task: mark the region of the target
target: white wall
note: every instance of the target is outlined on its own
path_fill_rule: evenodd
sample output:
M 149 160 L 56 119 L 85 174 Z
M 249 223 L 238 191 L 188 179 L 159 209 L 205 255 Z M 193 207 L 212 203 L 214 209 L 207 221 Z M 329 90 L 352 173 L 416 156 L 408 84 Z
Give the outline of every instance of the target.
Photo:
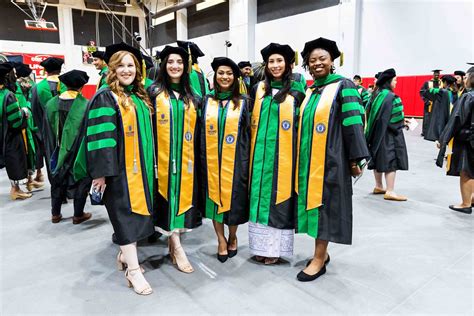
M 474 2 L 470 0 L 439 1 L 431 0 L 364 0 L 363 4 L 361 58 L 360 70 L 362 76 L 373 76 L 376 72 L 392 67 L 396 69 L 399 75 L 429 74 L 431 69 L 440 68 L 449 74 L 458 69 L 468 69 L 466 62 L 474 62 L 473 44 L 474 16 Z

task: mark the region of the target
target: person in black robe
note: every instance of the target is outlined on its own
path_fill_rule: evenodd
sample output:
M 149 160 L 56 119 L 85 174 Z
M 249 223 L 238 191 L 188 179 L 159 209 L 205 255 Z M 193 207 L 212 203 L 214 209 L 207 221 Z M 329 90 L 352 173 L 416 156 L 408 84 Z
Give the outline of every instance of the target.
M 423 118 L 422 131 L 421 136 L 425 136 L 428 129 L 429 128 L 431 111 L 432 101 L 428 98 L 429 90 L 433 88 L 441 88 L 440 73 L 443 70 L 437 69 L 432 70 L 433 74 L 433 79 L 429 80 L 424 83 L 420 90 L 420 95 L 424 103 L 424 111 Z
M 190 66 L 187 51 L 180 47 L 166 46 L 162 51 L 160 57 L 162 61 L 157 82 L 159 89 L 154 101 L 155 109 L 153 118 L 154 136 L 156 146 L 157 168 L 158 175 L 154 193 L 154 224 L 158 231 L 168 237 L 169 253 L 173 263 L 182 272 L 191 274 L 194 270 L 188 259 L 181 242 L 180 234 L 198 227 L 202 224 L 201 205 L 199 193 L 199 181 L 200 175 L 199 164 L 200 160 L 199 151 L 199 109 L 200 99 L 194 95 L 188 74 L 188 70 Z
M 13 69 L 13 65 L 10 62 L 0 63 L 0 168 L 5 167 L 11 186 L 10 196 L 12 200 L 30 198 L 33 194 L 24 192 L 19 188 L 19 181 L 28 177 L 27 166 L 27 155 L 22 130 L 26 127 L 26 123 L 29 113 L 27 108 L 20 108 L 19 104 L 14 93 L 16 90 L 16 80 Z
M 199 66 L 198 62 L 198 58 L 206 55 L 201 51 L 199 47 L 196 43 L 189 41 L 177 41 L 177 45 L 187 51 L 189 56 L 188 56 L 190 67 L 188 71 L 189 73 L 189 80 L 194 94 L 201 98 L 201 99 L 210 92 L 209 88 L 209 84 L 207 80 L 206 76 L 203 70 Z
M 384 199 L 395 201 L 407 201 L 406 197 L 395 193 L 394 189 L 395 185 L 396 170 L 408 170 L 408 158 L 406 145 L 403 130 L 405 124 L 402 100 L 392 90 L 397 86 L 396 73 L 394 69 L 387 69 L 379 75 L 376 84 L 377 90 L 373 95 L 367 109 L 367 120 L 365 133 L 371 158 L 368 164 L 368 169 L 373 170 L 376 184 L 373 193 L 376 194 L 384 194 Z M 385 173 L 386 189 L 383 188 L 382 177 Z
M 431 141 L 438 141 L 440 135 L 446 125 L 454 103 L 455 103 L 456 93 L 454 87 L 456 79 L 450 75 L 444 75 L 442 78 L 442 87 L 438 88 L 431 88 L 425 95 L 432 103 L 429 124 L 425 134 L 425 139 Z
M 242 80 L 246 87 L 246 91 L 249 92 L 251 91 L 254 84 L 255 84 L 255 80 L 253 76 L 252 66 L 250 62 L 251 61 L 242 61 L 238 63 L 238 66 L 240 70 Z
M 137 294 L 146 295 L 153 293 L 152 289 L 144 277 L 138 261 L 137 248 L 137 241 L 144 239 L 153 234 L 154 230 L 152 218 L 153 210 L 152 194 L 153 190 L 154 170 L 153 136 L 150 118 L 152 107 L 142 83 L 142 75 L 141 71 L 142 59 L 140 51 L 124 43 L 110 45 L 105 49 L 109 67 L 109 74 L 107 78 L 107 87 L 100 89 L 89 102 L 86 114 L 85 126 L 82 132 L 84 136 L 75 164 L 75 177 L 78 181 L 88 175 L 93 179 L 91 195 L 100 198 L 101 194 L 115 233 L 114 242 L 121 247 L 117 257 L 117 265 L 120 271 L 126 268 L 125 276 Z
M 92 63 L 99 72 L 100 79 L 99 80 L 96 87 L 96 90 L 98 90 L 106 85 L 106 80 L 108 72 L 108 69 L 107 64 L 105 60 L 105 52 L 97 50 L 98 51 L 96 51 L 92 53 L 93 61 Z
M 50 162 L 51 176 L 51 203 L 52 223 L 58 223 L 62 220 L 61 208 L 62 202 L 67 198 L 74 199 L 74 209 L 73 224 L 79 224 L 90 219 L 93 214 L 84 212 L 84 208 L 88 192 L 91 185 L 91 178 L 86 178 L 76 182 L 73 176 L 72 169 L 79 147 L 79 131 L 83 121 L 88 100 L 82 96 L 81 92 L 84 85 L 88 82 L 89 78 L 85 72 L 77 70 L 72 70 L 58 77 L 67 86 L 67 91 L 53 98 L 47 102 L 46 106 L 44 130 L 45 134 L 45 147 L 51 158 Z
M 218 246 L 217 257 L 220 262 L 224 262 L 237 254 L 237 229 L 239 225 L 247 222 L 249 217 L 248 202 L 248 182 L 250 146 L 250 118 L 248 106 L 248 99 L 245 95 L 241 95 L 239 85 L 240 69 L 231 59 L 224 57 L 215 57 L 211 65 L 214 71 L 214 91 L 204 99 L 201 120 L 200 139 L 202 180 L 201 190 L 202 198 L 205 203 L 203 215 L 213 221 L 213 225 L 218 239 Z M 225 238 L 224 223 L 229 229 L 229 237 Z
M 35 125 L 39 129 L 35 134 L 37 146 L 36 152 L 37 158 L 36 166 L 37 174 L 35 181 L 44 182 L 44 177 L 42 176 L 41 169 L 44 165 L 43 158 L 46 162 L 50 159 L 46 155 L 44 144 L 44 131 L 43 127 L 44 121 L 44 115 L 46 103 L 52 98 L 62 92 L 64 92 L 64 86 L 60 84 L 58 77 L 61 71 L 64 60 L 56 57 L 50 57 L 39 63 L 47 73 L 47 77 L 45 78 L 33 87 L 31 93 L 31 107 Z M 48 178 L 50 177 L 49 163 L 46 163 Z
M 358 176 L 361 171 L 358 165 L 369 156 L 363 130 L 363 105 L 358 91 L 352 81 L 335 73 L 334 60 L 339 58 L 341 54 L 335 41 L 324 38 L 319 38 L 306 43 L 302 53 L 304 67 L 309 70 L 315 80 L 313 84 L 306 92 L 306 96 L 301 106 L 298 126 L 297 163 L 295 181 L 296 201 L 296 229 L 298 233 L 305 233 L 314 239 L 315 244 L 313 258 L 307 263 L 307 267 L 297 275 L 297 279 L 303 282 L 315 280 L 326 272 L 326 266 L 330 261 L 327 249 L 329 242 L 344 244 L 352 244 L 352 185 L 351 176 Z
M 464 82 L 466 74 L 465 72 L 460 70 L 456 70 L 454 73 L 454 76 L 456 80 L 455 87 L 455 88 L 457 99 L 459 99 L 463 94 L 467 92 Z
M 447 176 L 460 176 L 460 188 L 462 200 L 460 204 L 448 206 L 452 210 L 468 214 L 472 214 L 472 206 L 474 203 L 474 115 L 474 90 L 471 89 L 474 87 L 474 67 L 471 67 L 467 72 L 465 80 L 465 86 L 469 91 L 462 95 L 452 113 L 447 124 L 440 137 L 438 146 L 440 149 L 438 157 L 436 162 L 437 166 L 442 167 L 445 156 L 446 150 L 449 147 L 453 153 L 448 155 L 447 164 Z

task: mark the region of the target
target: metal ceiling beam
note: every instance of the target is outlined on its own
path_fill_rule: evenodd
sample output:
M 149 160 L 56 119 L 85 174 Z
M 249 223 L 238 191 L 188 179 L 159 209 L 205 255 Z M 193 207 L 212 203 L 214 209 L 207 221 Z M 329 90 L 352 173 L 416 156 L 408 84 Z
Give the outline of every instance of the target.
M 165 7 L 159 10 L 152 15 L 151 18 L 157 18 L 165 15 L 171 13 L 178 11 L 178 10 L 186 8 L 199 3 L 204 2 L 204 0 L 184 0 L 182 1 L 177 3 L 177 4 Z

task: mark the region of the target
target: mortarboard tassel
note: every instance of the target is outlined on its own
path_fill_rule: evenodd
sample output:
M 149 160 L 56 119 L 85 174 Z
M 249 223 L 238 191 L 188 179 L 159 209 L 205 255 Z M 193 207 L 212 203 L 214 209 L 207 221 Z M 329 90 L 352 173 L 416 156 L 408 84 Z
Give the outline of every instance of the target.
M 192 71 L 192 67 L 193 65 L 191 51 L 189 43 L 188 45 L 188 73 L 190 74 Z
M 299 60 L 298 51 L 295 51 L 295 56 L 294 61 L 295 59 L 295 65 L 297 66 L 299 64 Z
M 142 59 L 142 84 L 146 83 L 145 82 L 146 76 L 146 66 L 145 61 L 146 60 Z
M 344 63 L 344 54 L 345 53 L 341 52 L 340 59 L 340 67 L 342 67 Z

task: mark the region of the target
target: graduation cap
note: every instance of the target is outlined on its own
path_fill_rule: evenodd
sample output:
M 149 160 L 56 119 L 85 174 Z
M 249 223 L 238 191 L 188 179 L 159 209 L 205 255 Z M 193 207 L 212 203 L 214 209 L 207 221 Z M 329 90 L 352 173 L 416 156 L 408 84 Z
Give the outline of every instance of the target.
M 113 55 L 116 53 L 120 51 L 126 51 L 131 53 L 135 56 L 138 61 L 139 65 L 142 65 L 143 59 L 142 60 L 142 55 L 139 49 L 137 49 L 123 42 L 122 42 L 118 44 L 113 44 L 106 47 L 106 49 L 104 59 L 105 62 L 108 63 Z
M 460 70 L 456 70 L 455 72 L 454 70 L 454 75 L 462 76 L 462 77 L 466 75 L 466 74 L 465 72 Z
M 32 71 L 32 69 L 27 65 L 23 63 L 19 62 L 20 63 L 14 63 L 13 66 L 14 66 L 17 78 L 29 77 Z
M 98 50 L 92 53 L 92 57 L 97 58 L 104 60 L 105 56 L 105 52 L 104 51 L 100 51 Z
M 303 50 L 301 54 L 304 60 L 307 60 L 310 54 L 313 50 L 318 48 L 326 50 L 330 55 L 333 61 L 341 56 L 341 53 L 338 48 L 336 42 L 322 37 L 319 38 L 308 42 L 306 42 Z M 342 59 L 341 61 L 341 67 L 342 65 Z
M 205 56 L 205 55 L 200 49 L 196 43 L 189 41 L 177 41 L 177 45 L 190 53 L 193 58 L 196 58 Z
M 82 87 L 88 82 L 89 78 L 89 77 L 86 72 L 79 70 L 74 69 L 59 76 L 59 80 L 63 83 L 69 88 L 73 88 L 78 89 Z
M 467 62 L 468 65 L 474 65 L 474 62 Z
M 288 45 L 283 45 L 276 43 L 271 43 L 265 47 L 260 51 L 264 62 L 267 62 L 269 58 L 272 54 L 279 54 L 283 56 L 286 62 L 291 63 L 294 61 L 294 57 L 295 53 L 293 49 Z
M 374 78 L 375 77 L 377 80 L 382 72 L 377 72 L 379 73 L 375 74 Z
M 189 56 L 188 52 L 184 49 L 185 48 L 172 46 L 167 45 L 160 53 L 159 57 L 162 61 L 171 54 L 177 54 L 181 56 L 185 65 Z
M 377 86 L 381 86 L 390 81 L 395 77 L 396 77 L 396 71 L 392 68 L 391 68 L 379 73 L 376 83 Z
M 5 63 L 0 63 L 0 79 L 3 80 L 7 74 L 11 72 L 14 67 L 13 67 L 12 63 L 8 62 L 3 62 Z
M 62 66 L 64 62 L 64 60 L 60 58 L 53 57 L 49 57 L 41 62 L 40 65 L 41 66 L 48 72 L 60 71 Z
M 452 84 L 456 82 L 456 78 L 454 76 L 450 75 L 445 75 L 440 79 L 444 82 L 449 83 L 447 84 Z
M 439 69 L 435 69 L 430 72 L 437 73 L 439 73 L 444 70 Z
M 219 67 L 220 66 L 227 66 L 231 68 L 233 72 L 235 77 L 239 77 L 240 75 L 240 69 L 238 65 L 233 61 L 230 59 L 226 57 L 217 57 L 212 61 L 211 66 L 215 73 Z
M 148 70 L 154 67 L 154 64 L 152 58 L 148 56 L 144 55 L 142 55 L 143 57 L 144 63 L 145 61 L 146 70 Z
M 247 67 L 251 67 L 251 63 L 248 61 L 242 61 L 238 63 L 238 67 L 241 69 Z

